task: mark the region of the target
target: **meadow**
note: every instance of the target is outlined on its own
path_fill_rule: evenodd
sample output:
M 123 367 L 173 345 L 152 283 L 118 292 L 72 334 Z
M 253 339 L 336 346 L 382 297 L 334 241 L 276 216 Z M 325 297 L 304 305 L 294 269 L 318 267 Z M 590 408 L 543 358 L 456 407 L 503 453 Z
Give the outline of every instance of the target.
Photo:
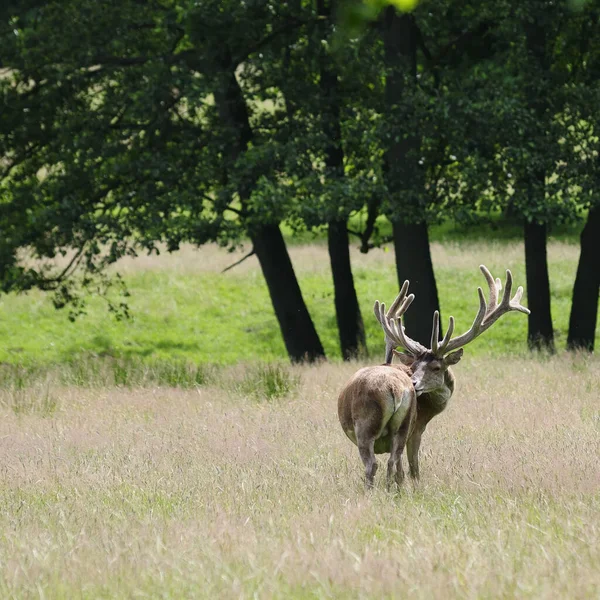
M 342 432 L 337 419 L 336 396 L 343 383 L 362 363 L 340 362 L 326 249 L 322 244 L 302 244 L 290 249 L 303 291 L 331 361 L 313 366 L 289 366 L 255 258 L 222 275 L 220 271 L 237 257 L 212 247 L 126 262 L 118 265 L 131 291 L 132 321 L 114 321 L 100 301 L 91 300 L 88 314 L 72 324 L 40 293 L 0 298 L 0 598 L 134 598 L 591 598 L 600 595 L 600 406 L 598 402 L 600 362 L 596 356 L 572 354 L 530 355 L 525 346 L 526 317 L 510 314 L 469 347 L 455 370 L 459 384 L 448 409 L 432 422 L 423 437 L 420 484 L 407 481 L 401 490 L 385 491 L 383 467 L 379 470 L 374 491 L 365 493 L 359 453 Z M 518 242 L 472 240 L 467 243 L 435 242 L 432 249 L 444 315 L 454 314 L 459 332 L 469 326 L 477 308 L 476 286 L 484 281 L 476 267 L 483 262 L 498 276 L 511 267 L 518 283 L 524 283 L 523 248 Z M 383 340 L 370 311 L 374 298 L 390 301 L 397 291 L 392 250 L 353 255 L 354 270 L 369 339 L 370 363 L 382 362 Z M 555 239 L 549 249 L 557 346 L 564 346 L 578 246 Z
M 358 365 L 345 364 L 293 367 L 283 365 L 226 367 L 193 389 L 158 386 L 64 386 L 57 373 L 31 386 L 0 393 L 0 597 L 9 599 L 150 598 L 595 598 L 600 592 L 600 412 L 598 404 L 599 361 L 581 356 L 557 356 L 542 361 L 530 358 L 466 357 L 456 369 L 460 384 L 449 408 L 431 423 L 423 439 L 420 485 L 407 482 L 401 491 L 386 492 L 381 467 L 373 492 L 365 493 L 359 454 L 340 429 L 335 411 L 337 391 Z

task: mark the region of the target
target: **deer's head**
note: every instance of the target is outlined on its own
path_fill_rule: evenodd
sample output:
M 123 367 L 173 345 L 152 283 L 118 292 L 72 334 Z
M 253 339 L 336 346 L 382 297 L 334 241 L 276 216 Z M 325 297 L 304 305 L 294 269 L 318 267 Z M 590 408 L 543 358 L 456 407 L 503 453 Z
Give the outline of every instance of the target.
M 399 360 L 403 364 L 409 367 L 411 372 L 411 379 L 416 392 L 419 395 L 433 391 L 442 387 L 445 383 L 446 373 L 451 366 L 459 362 L 463 354 L 463 348 L 442 357 L 438 357 L 429 350 L 416 356 L 412 356 L 404 352 L 399 352 L 394 349 L 393 353 Z
M 504 314 L 513 311 L 529 314 L 530 310 L 520 304 L 524 288 L 519 287 L 511 300 L 512 284 L 512 275 L 510 270 L 506 270 L 506 284 L 502 298 L 499 303 L 498 295 L 502 287 L 500 279 L 494 279 L 489 271 L 483 264 L 479 267 L 489 285 L 489 301 L 487 302 L 480 286 L 478 290 L 480 304 L 478 312 L 470 329 L 462 335 L 452 338 L 454 330 L 454 318 L 450 316 L 447 332 L 441 341 L 439 337 L 440 322 L 438 310 L 434 314 L 430 349 L 407 336 L 402 321 L 402 316 L 414 299 L 414 294 L 407 295 L 409 282 L 405 281 L 399 294 L 387 313 L 383 303 L 375 302 L 374 312 L 385 333 L 386 339 L 386 364 L 390 364 L 394 353 L 402 363 L 410 367 L 412 374 L 412 381 L 417 394 L 427 393 L 442 387 L 449 367 L 459 362 L 463 354 L 463 348 L 486 330 Z M 396 351 L 395 347 L 403 347 L 403 352 Z

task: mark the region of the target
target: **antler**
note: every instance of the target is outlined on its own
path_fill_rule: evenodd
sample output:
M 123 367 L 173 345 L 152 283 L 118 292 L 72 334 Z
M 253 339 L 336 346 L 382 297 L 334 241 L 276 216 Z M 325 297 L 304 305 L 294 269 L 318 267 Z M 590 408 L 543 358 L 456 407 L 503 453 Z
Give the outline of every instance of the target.
M 463 334 L 453 339 L 451 337 L 454 327 L 454 318 L 450 316 L 448 330 L 442 341 L 438 343 L 439 335 L 439 312 L 434 312 L 431 349 L 435 355 L 440 357 L 469 343 L 484 332 L 504 314 L 513 311 L 529 314 L 530 310 L 520 304 L 523 293 L 523 287 L 519 286 L 513 298 L 511 296 L 513 280 L 511 270 L 506 270 L 506 284 L 501 301 L 498 304 L 498 295 L 502 287 L 500 279 L 494 280 L 490 272 L 483 264 L 479 266 L 489 286 L 489 303 L 486 302 L 481 286 L 478 290 L 480 306 L 477 314 L 470 329 Z
M 409 281 L 406 279 L 398 295 L 386 314 L 385 304 L 375 300 L 374 308 L 374 312 L 377 319 L 380 323 L 385 333 L 386 349 L 386 364 L 391 363 L 393 349 L 399 346 L 403 347 L 409 354 L 416 356 L 426 351 L 426 348 L 406 335 L 402 323 L 402 317 L 414 299 L 414 294 L 407 295 L 409 285 Z

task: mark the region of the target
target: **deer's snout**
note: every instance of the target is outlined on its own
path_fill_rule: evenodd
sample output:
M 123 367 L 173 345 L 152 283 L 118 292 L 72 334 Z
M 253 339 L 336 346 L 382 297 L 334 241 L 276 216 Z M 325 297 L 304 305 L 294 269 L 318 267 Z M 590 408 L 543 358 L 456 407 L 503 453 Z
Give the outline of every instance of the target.
M 421 391 L 421 387 L 419 378 L 413 375 L 411 378 L 411 381 L 416 392 L 417 392 Z

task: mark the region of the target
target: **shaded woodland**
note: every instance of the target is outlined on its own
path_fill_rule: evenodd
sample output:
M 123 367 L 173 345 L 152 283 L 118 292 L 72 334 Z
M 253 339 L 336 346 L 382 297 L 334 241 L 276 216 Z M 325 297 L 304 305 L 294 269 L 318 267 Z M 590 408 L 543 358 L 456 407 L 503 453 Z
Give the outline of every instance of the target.
M 393 241 L 399 285 L 407 278 L 419 300 L 405 318 L 409 336 L 426 343 L 431 333 L 431 317 L 439 302 L 427 231 L 436 223 L 520 222 L 524 239 L 529 315 L 528 342 L 532 349 L 555 350 L 546 246 L 553 226 L 580 221 L 584 224 L 567 341 L 569 349 L 593 350 L 600 284 L 599 118 L 600 94 L 600 2 L 593 0 L 575 8 L 566 2 L 423 2 L 408 14 L 389 6 L 361 21 L 341 1 L 125 0 L 6 1 L 0 9 L 0 290 L 5 293 L 36 288 L 52 292 L 55 305 L 79 313 L 88 294 L 106 294 L 112 312 L 127 314 L 127 292 L 120 278 L 105 271 L 122 257 L 211 243 L 234 249 L 244 243 L 259 260 L 290 360 L 319 360 L 325 353 L 298 284 L 281 229 L 325 231 L 335 292 L 334 306 L 343 358 L 353 358 L 365 352 L 365 333 L 352 273 L 349 246 L 357 243 L 363 252 Z M 69 260 L 59 269 L 50 261 L 59 255 Z M 23 260 L 24 249 L 41 261 Z

